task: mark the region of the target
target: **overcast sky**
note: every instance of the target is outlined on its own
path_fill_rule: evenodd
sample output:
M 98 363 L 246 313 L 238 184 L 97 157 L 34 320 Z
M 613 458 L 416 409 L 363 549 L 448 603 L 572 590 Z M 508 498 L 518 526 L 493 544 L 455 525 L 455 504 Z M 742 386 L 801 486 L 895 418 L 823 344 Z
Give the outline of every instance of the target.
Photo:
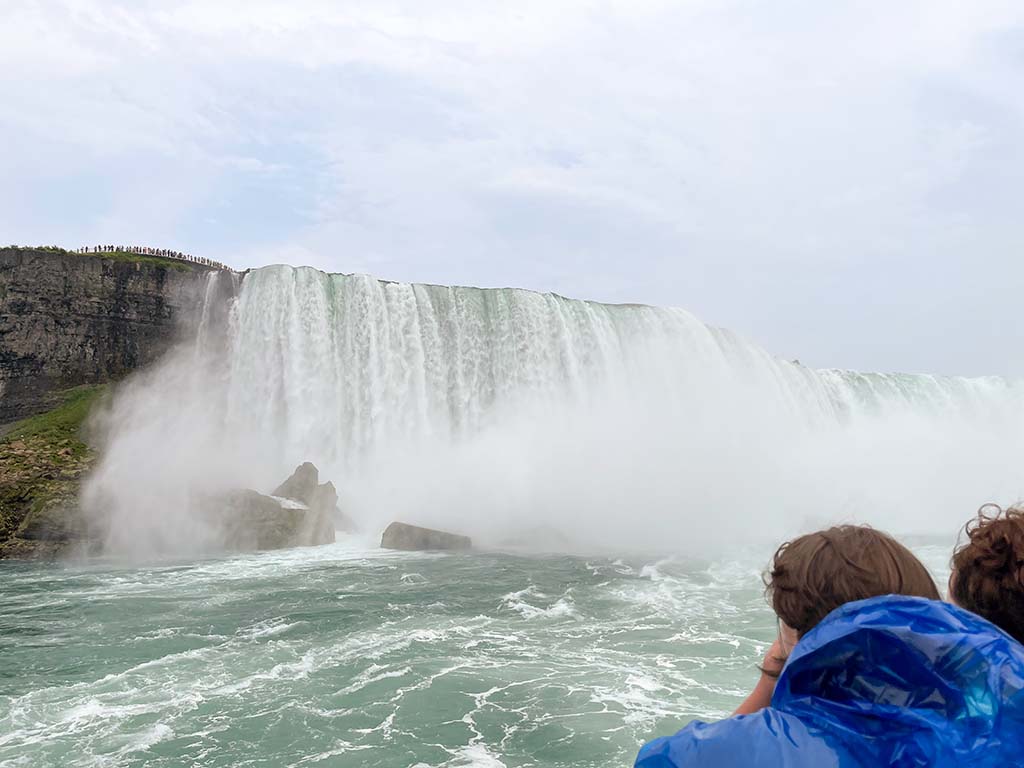
M 407 281 L 523 287 L 592 299 L 676 305 L 810 366 L 1024 376 L 1024 2 L 656 2 L 645 0 L 502 2 L 439 0 L 154 2 L 6 0 L 0 9 L 0 241 L 32 244 L 141 243 L 190 251 L 242 268 L 283 261 Z

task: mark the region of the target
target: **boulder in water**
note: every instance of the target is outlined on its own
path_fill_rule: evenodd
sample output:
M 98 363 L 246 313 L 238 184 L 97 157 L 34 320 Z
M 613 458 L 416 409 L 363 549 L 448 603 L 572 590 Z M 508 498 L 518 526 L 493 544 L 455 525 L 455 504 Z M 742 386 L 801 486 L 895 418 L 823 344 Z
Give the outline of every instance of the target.
M 306 505 L 279 497 L 267 496 L 250 489 L 228 492 L 217 499 L 219 508 L 214 517 L 218 526 L 221 540 L 226 548 L 234 550 L 265 550 L 326 543 L 318 538 L 317 516 Z
M 399 522 L 392 522 L 384 532 L 381 541 L 381 548 L 412 551 L 427 550 L 466 550 L 472 548 L 472 542 L 469 537 L 407 524 Z
M 337 493 L 332 483 L 318 484 L 319 473 L 314 464 L 307 462 L 299 466 L 292 475 L 269 496 L 250 489 L 234 490 L 203 501 L 203 506 L 210 510 L 209 517 L 215 525 L 220 543 L 230 550 L 261 550 L 325 544 L 335 542 L 334 518 L 337 511 Z

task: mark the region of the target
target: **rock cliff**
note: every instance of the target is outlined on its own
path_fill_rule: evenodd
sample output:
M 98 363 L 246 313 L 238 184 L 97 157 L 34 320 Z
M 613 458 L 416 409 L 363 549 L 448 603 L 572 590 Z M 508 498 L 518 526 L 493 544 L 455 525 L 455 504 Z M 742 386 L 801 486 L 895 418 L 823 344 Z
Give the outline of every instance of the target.
M 204 328 L 223 328 L 241 277 L 236 273 L 189 262 L 116 251 L 104 254 L 81 254 L 53 248 L 0 248 L 0 558 L 46 558 L 75 552 L 88 554 L 100 551 L 109 532 L 104 515 L 87 514 L 78 506 L 81 487 L 101 449 L 88 418 L 110 389 L 105 385 L 153 362 L 179 340 Z M 250 489 L 235 489 L 193 500 L 215 548 L 231 551 L 316 545 L 335 541 L 335 520 L 343 520 L 333 483 L 320 483 L 317 467 L 305 462 L 269 496 Z
M 52 249 L 10 247 L 0 249 L 0 426 L 49 409 L 59 403 L 59 392 L 82 385 L 102 384 L 118 378 L 158 358 L 197 315 L 211 268 L 196 264 L 156 258 L 125 258 L 68 252 Z

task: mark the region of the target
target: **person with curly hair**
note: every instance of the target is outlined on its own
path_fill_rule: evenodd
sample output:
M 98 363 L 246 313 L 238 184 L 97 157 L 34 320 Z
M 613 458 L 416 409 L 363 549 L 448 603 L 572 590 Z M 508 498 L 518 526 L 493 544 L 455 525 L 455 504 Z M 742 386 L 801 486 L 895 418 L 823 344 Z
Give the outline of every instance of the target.
M 980 508 L 977 515 L 963 527 L 967 539 L 957 547 L 952 557 L 949 587 L 950 599 L 957 605 L 987 619 L 1018 641 L 1024 643 L 1024 507 L 1011 507 L 1005 510 L 994 504 L 986 504 Z

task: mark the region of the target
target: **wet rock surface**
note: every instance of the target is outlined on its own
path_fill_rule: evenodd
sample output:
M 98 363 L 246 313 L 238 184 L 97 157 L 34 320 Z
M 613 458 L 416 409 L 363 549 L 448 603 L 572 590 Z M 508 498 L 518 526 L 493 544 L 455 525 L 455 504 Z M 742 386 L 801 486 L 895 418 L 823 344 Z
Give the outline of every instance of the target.
M 310 462 L 305 462 L 296 468 L 292 475 L 272 491 L 271 495 L 298 500 L 306 504 L 311 504 L 319 486 L 319 470 Z M 335 492 L 333 504 L 337 502 L 337 496 Z M 333 484 L 330 489 L 333 491 Z
M 469 537 L 442 531 L 407 524 L 399 522 L 392 522 L 382 534 L 381 548 L 412 551 L 429 550 L 469 550 L 472 546 L 472 542 Z
M 335 541 L 334 517 L 337 509 L 337 493 L 332 483 L 319 484 L 319 471 L 312 463 L 306 462 L 297 467 L 292 475 L 268 496 L 251 489 L 237 489 L 203 501 L 204 512 L 215 527 L 225 549 L 242 551 L 275 549 L 326 544 Z

